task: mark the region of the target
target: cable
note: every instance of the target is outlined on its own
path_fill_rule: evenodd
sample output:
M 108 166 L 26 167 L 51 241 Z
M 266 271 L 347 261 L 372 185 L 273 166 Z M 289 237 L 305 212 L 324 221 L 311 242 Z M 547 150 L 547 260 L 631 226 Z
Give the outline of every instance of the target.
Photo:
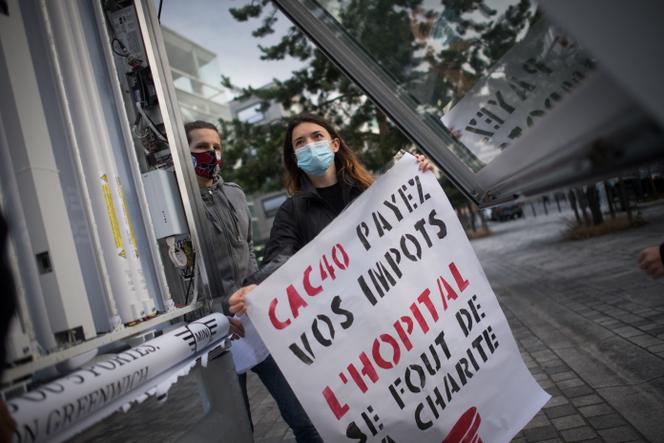
M 124 44 L 117 37 L 113 37 L 111 41 L 111 48 L 114 53 L 119 56 L 126 58 L 128 58 L 130 54 L 128 50 Z M 120 51 L 116 50 L 115 44 L 116 42 L 119 44 L 123 51 L 124 52 L 118 52 Z
M 117 55 L 125 58 L 129 57 L 129 51 L 122 41 L 118 39 L 115 28 L 108 14 L 107 8 L 105 4 L 103 10 L 107 25 L 110 29 L 111 37 L 111 48 L 113 52 Z M 115 45 L 117 41 L 123 51 L 123 52 L 117 51 Z
M 189 296 L 193 281 L 196 277 L 195 266 L 196 254 L 194 253 L 192 257 L 192 268 L 193 270 L 192 275 L 189 281 L 187 289 L 185 296 L 185 306 L 188 305 Z
M 163 1 L 164 0 L 160 0 L 159 4 L 158 13 L 158 22 L 161 23 L 160 19 L 162 11 Z
M 180 244 L 176 241 L 174 236 L 166 238 L 166 242 L 168 246 L 168 253 L 169 257 L 175 266 L 180 269 L 186 268 L 187 262 L 187 256 Z
M 103 11 L 106 21 L 107 26 L 110 30 L 110 35 L 111 39 L 110 44 L 112 52 L 117 55 L 124 58 L 128 58 L 128 64 L 132 66 L 137 62 L 135 61 L 142 62 L 139 60 L 135 60 L 131 53 L 125 44 L 117 37 L 116 30 L 110 17 L 108 13 L 107 4 L 103 5 Z M 120 49 L 119 51 L 117 48 L 118 44 Z
M 142 108 L 140 102 L 136 102 L 135 105 L 137 109 L 140 114 L 146 121 L 148 125 L 152 130 L 160 141 L 168 143 L 167 139 L 163 135 L 157 128 L 155 124 Z

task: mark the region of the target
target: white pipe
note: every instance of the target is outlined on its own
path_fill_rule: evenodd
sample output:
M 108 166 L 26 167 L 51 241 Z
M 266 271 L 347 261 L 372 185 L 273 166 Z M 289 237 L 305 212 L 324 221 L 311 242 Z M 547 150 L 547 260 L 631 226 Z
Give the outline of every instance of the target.
M 210 350 L 229 333 L 229 321 L 223 314 L 214 313 L 119 354 L 109 356 L 62 378 L 54 381 L 7 402 L 8 408 L 17 425 L 13 442 L 34 442 L 59 441 L 61 436 L 83 422 L 90 424 L 95 420 L 86 420 L 128 394 L 136 391 L 137 397 L 153 393 L 160 394 L 159 388 L 148 382 L 187 360 L 199 355 L 201 351 Z M 163 385 L 171 386 L 167 380 Z
M 17 305 L 17 314 L 24 333 L 27 335 L 31 343 L 31 351 L 37 354 L 37 341 L 33 323 L 29 311 L 26 295 L 26 290 L 21 278 L 15 278 L 19 276 L 20 272 L 16 250 L 12 241 L 8 242 L 8 254 L 10 266 L 10 270 L 14 278 Z
M 112 89 L 125 146 L 133 178 L 139 205 L 143 214 L 149 214 L 149 208 L 142 182 L 139 164 L 134 147 L 131 131 L 128 126 L 129 119 L 123 101 L 122 92 L 118 80 L 119 76 L 110 45 L 102 44 L 104 54 L 111 82 Z M 148 238 L 148 242 L 151 246 L 151 254 L 164 307 L 168 311 L 175 309 L 175 305 L 172 299 L 169 286 L 164 270 L 164 265 L 158 248 L 151 217 L 145 216 L 143 220 Z M 102 42 L 111 42 L 103 9 L 102 2 L 92 2 Z
M 138 320 L 144 316 L 143 309 L 136 300 L 136 293 L 118 219 L 117 208 L 112 196 L 111 185 L 114 181 L 97 149 L 99 138 L 97 122 L 92 119 L 92 112 L 89 108 L 89 91 L 83 90 L 87 81 L 80 70 L 81 54 L 77 49 L 76 39 L 85 38 L 79 26 L 77 30 L 71 29 L 74 21 L 63 9 L 71 2 L 48 2 L 42 0 L 40 5 L 48 34 L 52 60 L 56 73 L 58 87 L 70 133 L 74 161 L 79 174 L 86 205 L 92 209 L 89 219 L 92 232 L 97 231 L 99 243 L 95 245 L 101 253 L 98 257 L 101 265 L 100 270 L 104 273 L 104 262 L 107 275 L 102 281 L 111 285 L 108 299 L 110 312 L 117 311 L 112 320 L 114 325 Z
M 126 243 L 130 245 L 128 252 L 130 265 L 132 272 L 132 277 L 137 288 L 138 295 L 138 299 L 144 311 L 144 316 L 153 316 L 157 313 L 154 300 L 149 293 L 141 263 L 140 262 L 140 255 L 130 215 L 128 209 L 124 192 L 119 175 L 116 175 L 116 185 L 122 207 L 123 221 L 125 229 L 124 236 Z
M 18 273 L 15 274 L 16 280 L 21 282 L 25 292 L 19 294 L 19 299 L 27 297 L 30 310 L 26 315 L 36 327 L 34 331 L 38 342 L 45 351 L 55 350 L 56 344 L 46 306 L 42 289 L 39 283 L 39 273 L 31 251 L 33 250 L 28 232 L 18 186 L 12 167 L 13 165 L 9 152 L 3 120 L 0 118 L 0 180 L 3 192 L 3 208 L 9 224 L 9 236 L 17 258 Z
M 98 90 L 95 86 L 96 79 L 92 63 L 89 56 L 90 52 L 85 36 L 86 35 L 81 22 L 81 12 L 76 2 L 62 2 L 63 7 L 67 10 L 72 37 L 77 39 L 74 43 L 74 48 L 78 49 L 78 65 L 84 81 L 80 86 L 86 90 L 86 103 L 88 112 L 93 122 L 93 127 L 97 129 L 97 145 L 92 145 L 99 149 L 102 163 L 108 175 L 108 182 L 120 226 L 120 231 L 130 274 L 130 278 L 134 287 L 134 299 L 129 306 L 120 306 L 120 315 L 125 309 L 126 322 L 137 320 L 157 314 L 154 301 L 148 291 L 131 222 L 120 181 L 118 169 L 111 145 L 111 140 L 106 123 L 103 118 L 104 112 Z
M 102 246 L 101 235 L 107 235 L 108 227 L 104 225 L 103 220 L 101 225 L 97 223 L 90 192 L 84 171 L 80 148 L 78 144 L 77 135 L 69 102 L 57 53 L 55 39 L 48 15 L 45 0 L 41 0 L 40 7 L 44 22 L 56 78 L 57 92 L 62 103 L 63 119 L 65 123 L 68 140 L 73 152 L 72 158 L 77 174 L 83 200 L 82 205 L 84 209 L 90 231 L 95 252 L 97 268 L 100 275 L 106 303 L 109 310 L 111 326 L 115 329 L 122 328 L 122 323 L 113 294 L 113 290 Z

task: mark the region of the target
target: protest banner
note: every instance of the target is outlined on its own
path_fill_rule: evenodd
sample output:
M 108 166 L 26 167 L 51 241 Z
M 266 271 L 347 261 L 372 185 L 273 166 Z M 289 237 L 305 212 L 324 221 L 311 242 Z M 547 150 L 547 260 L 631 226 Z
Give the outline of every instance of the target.
M 419 172 L 414 156 L 406 155 L 340 214 L 324 231 L 247 296 L 248 315 L 324 440 L 331 442 L 477 442 L 508 442 L 550 398 L 537 384 L 523 363 L 504 315 L 454 211 L 433 174 Z

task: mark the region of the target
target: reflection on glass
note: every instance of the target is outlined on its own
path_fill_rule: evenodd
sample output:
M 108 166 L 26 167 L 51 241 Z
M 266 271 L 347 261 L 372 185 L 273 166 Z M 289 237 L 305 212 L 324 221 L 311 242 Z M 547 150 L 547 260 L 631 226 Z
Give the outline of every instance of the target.
M 202 120 L 215 121 L 219 118 L 230 118 L 230 111 L 227 104 L 229 100 L 226 93 L 221 87 L 219 80 L 221 73 L 219 62 L 215 53 L 165 26 L 162 26 L 162 33 L 181 112 L 185 121 Z
M 257 123 L 265 120 L 265 116 L 261 109 L 261 103 L 259 103 L 246 108 L 242 109 L 237 112 L 237 118 L 241 121 L 247 123 Z
M 362 49 L 365 56 L 372 60 L 397 85 L 395 93 L 406 98 L 421 116 L 430 116 L 442 123 L 463 146 L 448 145 L 457 156 L 476 172 L 494 159 L 546 115 L 566 94 L 586 77 L 594 65 L 573 42 L 551 26 L 539 13 L 535 5 L 529 0 L 322 0 L 318 2 L 336 21 L 336 25 Z
M 526 38 L 507 51 L 473 87 L 443 115 L 442 120 L 451 132 L 486 165 L 522 136 L 559 103 L 565 95 L 585 79 L 594 66 L 593 62 L 583 54 L 575 43 L 565 37 L 542 19 L 531 27 Z

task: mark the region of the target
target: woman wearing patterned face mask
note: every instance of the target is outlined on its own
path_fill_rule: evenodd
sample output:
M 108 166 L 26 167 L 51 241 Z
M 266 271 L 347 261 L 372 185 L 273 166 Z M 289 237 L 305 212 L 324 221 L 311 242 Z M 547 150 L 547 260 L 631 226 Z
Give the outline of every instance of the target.
M 229 300 L 230 312 L 242 314 L 245 312 L 244 297 L 256 284 L 260 283 L 323 230 L 350 203 L 373 183 L 373 177 L 361 164 L 356 155 L 341 138 L 335 129 L 321 117 L 306 114 L 293 118 L 289 124 L 283 148 L 283 154 L 286 171 L 286 185 L 291 197 L 284 202 L 276 215 L 265 254 L 264 265 L 261 270 L 246 279 L 248 285 L 235 292 Z M 428 160 L 422 155 L 416 155 L 421 170 L 428 171 L 433 169 Z

